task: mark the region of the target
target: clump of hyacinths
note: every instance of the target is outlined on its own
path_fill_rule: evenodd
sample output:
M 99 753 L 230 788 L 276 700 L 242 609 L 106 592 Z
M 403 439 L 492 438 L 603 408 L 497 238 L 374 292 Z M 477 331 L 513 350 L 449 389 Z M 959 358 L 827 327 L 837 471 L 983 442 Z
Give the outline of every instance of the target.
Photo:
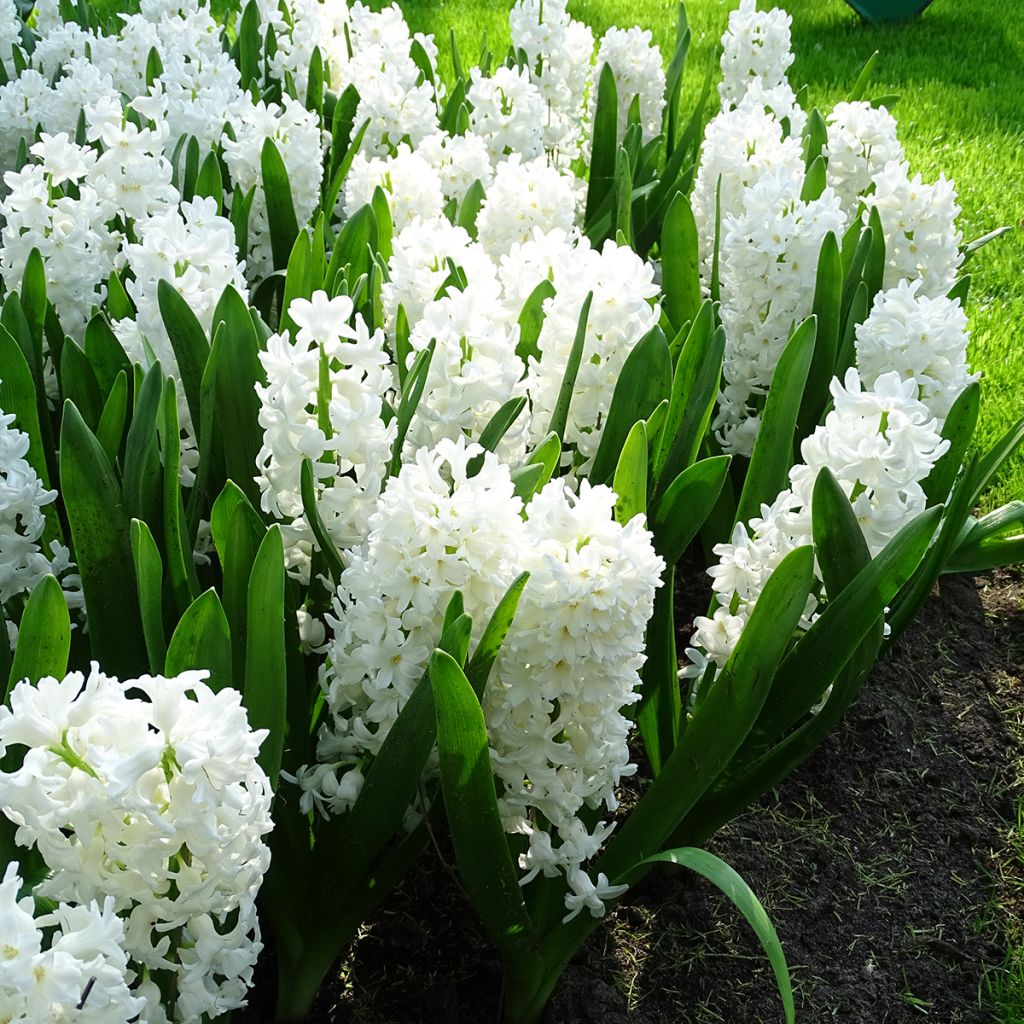
M 446 830 L 464 890 L 506 966 L 505 1020 L 536 1022 L 565 965 L 633 883 L 660 860 L 690 866 L 730 893 L 765 945 L 789 1021 L 794 1003 L 781 947 L 751 891 L 702 846 L 714 831 L 779 782 L 822 741 L 944 570 L 981 569 L 1022 558 L 1020 504 L 971 520 L 981 490 L 1024 434 L 1019 424 L 982 458 L 969 455 L 980 391 L 968 364 L 967 280 L 953 184 L 923 182 L 905 159 L 892 113 L 870 98 L 868 74 L 832 112 L 809 111 L 791 81 L 790 16 L 741 0 L 723 39 L 718 110 L 680 108 L 680 86 L 690 34 L 682 8 L 672 55 L 636 26 L 595 36 L 557 0 L 517 0 L 510 13 L 511 48 L 441 78 L 436 41 L 409 30 L 398 7 L 248 0 L 226 30 L 197 0 L 144 0 L 138 12 L 107 21 L 89 5 L 41 0 L 24 31 L 12 4 L 2 8 L 0 318 L 0 675 L 0 845 L 6 861 L 0 908 L 19 939 L 0 978 L 0 1018 L 31 1019 L 74 1005 L 83 1020 L 209 1021 L 244 1005 L 268 925 L 277 959 L 277 1019 L 301 1016 L 361 925 Z M 676 576 L 682 555 L 710 552 L 713 603 L 676 652 Z
M 27 958 L 35 981 L 23 994 L 27 1009 L 50 1013 L 60 1004 L 90 1008 L 80 1019 L 192 1021 L 220 1015 L 244 1004 L 261 944 L 255 899 L 270 858 L 263 836 L 271 830 L 269 781 L 256 759 L 265 732 L 251 732 L 237 690 L 212 691 L 198 672 L 172 678 L 146 677 L 122 682 L 102 674 L 95 665 L 86 679 L 80 673 L 17 683 L 0 713 L 0 755 L 11 768 L 0 773 L 0 798 L 22 858 L 44 877 L 32 889 L 35 900 L 49 901 L 55 910 L 49 917 L 25 922 L 24 949 L 14 948 L 13 959 Z M 2 887 L 14 894 L 20 881 L 11 862 Z M 40 929 L 57 925 L 46 952 L 42 951 Z M 12 901 L 7 913 L 25 915 L 24 907 Z M 97 984 L 87 990 L 88 972 L 95 967 Z

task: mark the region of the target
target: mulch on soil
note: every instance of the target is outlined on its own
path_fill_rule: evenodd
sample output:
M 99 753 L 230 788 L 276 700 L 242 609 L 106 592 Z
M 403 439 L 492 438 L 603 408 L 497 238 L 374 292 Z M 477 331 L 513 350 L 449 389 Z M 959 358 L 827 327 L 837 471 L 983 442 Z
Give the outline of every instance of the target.
M 798 1018 L 805 1022 L 982 1024 L 993 1018 L 984 1006 L 985 972 L 1002 964 L 1006 949 L 1002 915 L 992 908 L 1019 900 L 1012 875 L 1020 862 L 1005 858 L 1020 769 L 1020 705 L 1024 704 L 1024 610 L 1020 578 L 1001 571 L 978 579 L 947 577 L 888 660 L 882 663 L 839 729 L 783 787 L 715 837 L 709 848 L 737 869 L 762 900 L 780 935 L 796 982 Z M 707 882 L 683 871 L 647 879 L 594 937 L 565 975 L 548 1011 L 548 1024 L 769 1024 L 783 1020 L 775 983 L 757 941 L 742 918 Z M 430 855 L 366 927 L 331 991 L 325 991 L 311 1019 L 346 1024 L 471 1024 L 497 1021 L 501 970 L 446 866 Z

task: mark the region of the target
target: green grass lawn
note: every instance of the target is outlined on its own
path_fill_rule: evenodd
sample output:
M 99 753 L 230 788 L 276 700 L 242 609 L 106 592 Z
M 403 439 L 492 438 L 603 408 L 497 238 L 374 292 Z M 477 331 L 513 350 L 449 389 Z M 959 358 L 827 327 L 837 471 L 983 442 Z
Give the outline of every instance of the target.
M 894 109 L 911 166 L 930 180 L 942 172 L 956 181 L 963 210 L 961 225 L 967 240 L 1005 224 L 1016 229 L 979 252 L 971 262 L 972 366 L 983 373 L 983 404 L 979 443 L 986 447 L 1024 412 L 1024 186 L 1024 36 L 1019 23 L 1024 10 L 1009 0 L 936 0 L 921 18 L 900 26 L 873 27 L 864 23 L 842 0 L 774 0 L 793 15 L 793 47 L 797 57 L 789 76 L 795 88 L 808 83 L 811 101 L 824 109 L 845 97 L 864 63 L 875 49 L 881 53 L 874 77 L 873 95 L 897 94 L 901 97 Z M 456 0 L 404 0 L 401 4 L 413 29 L 434 33 L 441 48 L 445 73 L 451 72 L 447 37 L 452 27 L 464 62 L 477 59 L 483 35 L 497 54 L 508 45 L 507 13 L 510 1 Z M 599 34 L 612 25 L 639 24 L 651 30 L 666 56 L 674 46 L 675 0 L 570 0 L 570 11 Z M 684 85 L 684 104 L 695 97 L 736 0 L 689 0 L 687 7 L 694 38 Z M 1024 456 L 1018 453 L 983 500 L 987 509 L 1024 495 Z

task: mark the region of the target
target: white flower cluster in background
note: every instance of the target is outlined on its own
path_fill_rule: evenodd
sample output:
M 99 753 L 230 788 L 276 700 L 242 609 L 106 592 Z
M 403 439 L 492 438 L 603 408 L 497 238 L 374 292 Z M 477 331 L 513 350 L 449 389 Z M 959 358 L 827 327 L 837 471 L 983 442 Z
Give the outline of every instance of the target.
M 27 460 L 30 444 L 29 436 L 15 427 L 15 416 L 0 409 L 0 606 L 23 596 L 27 598 L 44 577 L 51 574 L 61 578 L 69 606 L 78 609 L 82 603 L 78 577 L 69 573 L 74 567 L 68 549 L 56 540 L 50 542 L 50 558 L 41 549 L 47 522 L 43 509 L 55 501 L 58 492 L 46 489 L 35 470 Z M 14 639 L 0 636 L 0 644 Z
M 494 771 L 503 782 L 502 811 L 507 830 L 531 835 L 529 854 L 523 857 L 524 885 L 538 874 L 566 873 L 574 892 L 594 889 L 581 866 L 599 851 L 612 828 L 606 822 L 588 828 L 579 816 L 583 808 L 615 810 L 617 783 L 632 771 L 627 741 L 631 725 L 622 711 L 636 700 L 646 626 L 664 567 L 639 516 L 624 527 L 613 521 L 614 492 L 583 483 L 578 496 L 561 480 L 552 481 L 524 508 L 505 462 L 462 439 L 421 450 L 386 487 L 362 545 L 348 553 L 330 624 L 328 656 L 322 680 L 331 717 L 318 742 L 319 763 L 300 772 L 304 803 L 334 814 L 349 808 L 361 789 L 363 759 L 377 751 L 423 673 L 440 633 L 447 602 L 458 589 L 478 634 L 505 591 L 521 571 L 531 572 L 517 614 L 484 696 Z
M 0 806 L 16 828 L 17 845 L 36 849 L 49 873 L 34 892 L 67 907 L 56 916 L 72 925 L 90 913 L 102 925 L 106 941 L 90 950 L 83 937 L 79 958 L 102 957 L 104 975 L 98 999 L 145 999 L 145 1021 L 193 1022 L 206 1015 L 213 1018 L 243 1005 L 261 945 L 255 898 L 270 861 L 263 837 L 271 830 L 269 781 L 255 759 L 265 731 L 251 731 L 237 690 L 212 691 L 201 672 L 188 672 L 174 678 L 150 677 L 121 681 L 104 675 L 94 663 L 90 674 L 18 683 L 0 714 L 0 756 L 15 755 L 16 768 L 0 773 Z M 167 979 L 172 997 L 165 1003 L 153 975 Z M 118 968 L 122 987 L 109 977 Z M 72 987 L 79 981 L 72 972 L 66 981 Z M 126 980 L 132 996 L 120 991 Z M 124 953 L 110 952 L 115 942 Z
M 834 379 L 831 388 L 833 407 L 822 424 L 801 444 L 802 462 L 790 469 L 790 486 L 770 505 L 762 506 L 760 518 L 736 525 L 730 542 L 714 547 L 718 562 L 709 569 L 718 607 L 711 617 L 696 617 L 693 646 L 687 650 L 690 674 L 702 676 L 708 663 L 721 668 L 732 652 L 769 576 L 789 552 L 812 541 L 812 492 L 819 472 L 827 467 L 850 499 L 872 557 L 904 526 L 925 509 L 926 501 L 921 484 L 949 443 L 941 439 L 938 422 L 919 399 L 914 379 L 902 380 L 896 370 L 881 374 L 870 387 L 864 387 L 856 369 L 850 368 L 843 382 Z M 811 594 L 801 624 L 808 628 L 815 617 L 818 599 Z
M 618 101 L 618 135 L 620 140 L 625 133 L 630 110 L 634 101 L 638 101 L 643 140 L 647 141 L 660 133 L 665 103 L 665 90 L 666 78 L 660 49 L 653 43 L 651 31 L 634 27 L 628 29 L 610 28 L 601 39 L 596 58 L 597 74 L 606 64 L 614 74 Z M 591 97 L 591 115 L 596 107 L 596 82 Z
M 724 383 L 713 425 L 725 450 L 750 453 L 760 424 L 759 412 L 751 403 L 752 396 L 765 396 L 793 326 L 811 315 L 817 269 L 817 258 L 826 235 L 842 231 L 843 217 L 837 196 L 828 188 L 814 201 L 801 200 L 802 177 L 793 175 L 785 165 L 765 173 L 742 194 L 742 211 L 723 217 L 720 244 L 722 302 L 719 314 L 728 339 L 723 371 Z
M 122 920 L 114 913 L 112 899 L 80 905 L 60 903 L 53 911 L 37 916 L 33 895 L 18 896 L 23 887 L 16 862 L 9 862 L 0 885 L 0 933 L 3 937 L 0 964 L 0 1018 L 9 1024 L 29 1024 L 53 1019 L 75 1024 L 130 1024 L 146 1013 L 146 1000 L 132 994 L 127 983 L 128 967 Z
M 807 120 L 785 76 L 792 61 L 789 15 L 780 10 L 758 11 L 755 0 L 744 0 L 732 13 L 723 39 L 721 111 L 707 127 L 691 203 L 698 228 L 701 278 L 710 294 L 717 239 L 722 323 L 726 332 L 724 379 L 713 427 L 726 452 L 747 456 L 752 453 L 765 397 L 791 330 L 811 313 L 820 246 L 829 231 L 838 237 L 857 220 L 867 227 L 875 209 L 881 221 L 886 250 L 883 287 L 890 290 L 903 281 L 919 290 L 919 296 L 940 300 L 953 288 L 962 259 L 955 190 L 943 176 L 930 185 L 911 172 L 898 139 L 896 122 L 887 110 L 864 101 L 840 103 L 827 116 L 827 137 L 819 153 L 805 154 L 801 138 Z M 964 363 L 956 372 L 943 368 L 950 357 L 938 331 L 928 330 L 925 339 L 940 345 L 931 358 L 917 352 L 915 361 L 940 375 L 946 398 L 930 404 L 941 417 L 970 377 Z M 805 202 L 806 164 L 820 155 L 826 163 L 826 187 L 819 197 Z M 864 379 L 872 379 L 894 365 L 876 350 Z M 922 381 L 922 397 L 938 390 L 933 381 Z
M 967 361 L 968 332 L 966 315 L 959 302 L 942 295 L 930 299 L 923 291 L 923 282 L 919 279 L 909 284 L 905 279 L 893 288 L 878 293 L 866 320 L 856 328 L 856 359 L 863 381 L 869 388 L 881 376 L 891 371 L 897 371 L 903 379 L 916 383 L 919 397 L 934 417 L 943 422 L 959 393 L 980 375 L 970 373 Z
M 779 121 L 787 120 L 792 135 L 800 136 L 805 123 L 805 116 L 788 81 L 787 72 L 794 59 L 791 49 L 791 16 L 779 7 L 766 11 L 757 11 L 756 0 L 741 0 L 741 4 L 730 13 L 727 29 L 722 39 L 723 51 L 720 62 L 723 78 L 718 88 L 723 110 L 761 107 L 773 113 Z

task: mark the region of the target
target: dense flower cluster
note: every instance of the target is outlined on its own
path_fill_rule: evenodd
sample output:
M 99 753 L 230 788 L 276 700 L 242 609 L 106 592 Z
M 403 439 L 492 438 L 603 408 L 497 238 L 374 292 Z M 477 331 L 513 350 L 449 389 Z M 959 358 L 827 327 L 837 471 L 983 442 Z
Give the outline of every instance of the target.
M 243 1005 L 261 943 L 254 899 L 270 860 L 263 837 L 270 829 L 270 783 L 255 759 L 265 732 L 251 732 L 237 690 L 211 691 L 202 673 L 190 672 L 171 679 L 147 676 L 123 682 L 105 675 L 94 665 L 87 679 L 75 672 L 64 678 L 18 683 L 0 714 L 0 756 L 17 754 L 16 767 L 0 773 L 0 806 L 17 828 L 16 843 L 37 850 L 50 874 L 36 888 L 37 895 L 69 906 L 56 916 L 72 925 L 101 904 L 106 943 L 94 948 L 146 1003 L 145 1020 L 191 1022 L 208 1013 L 212 1018 Z M 108 982 L 106 999 L 131 999 Z M 125 951 L 117 957 L 104 951 L 115 941 Z M 172 992 L 168 1002 L 158 986 L 160 978 Z
M 364 756 L 376 752 L 422 674 L 440 631 L 446 602 L 459 589 L 478 632 L 512 581 L 522 570 L 531 572 L 513 627 L 484 695 L 494 770 L 504 784 L 502 811 L 507 830 L 530 835 L 530 852 L 523 857 L 524 884 L 538 874 L 566 873 L 575 892 L 593 889 L 581 866 L 598 852 L 612 827 L 604 823 L 588 828 L 579 816 L 583 808 L 616 807 L 615 789 L 620 779 L 636 770 L 629 760 L 627 707 L 637 699 L 645 627 L 663 566 L 639 517 L 622 527 L 613 520 L 614 492 L 583 483 L 578 496 L 561 481 L 551 481 L 524 509 L 506 464 L 462 440 L 442 440 L 433 450 L 423 449 L 388 484 L 370 521 L 365 544 L 349 553 L 336 598 L 323 683 L 332 717 L 319 742 L 320 763 L 299 773 L 306 801 L 334 814 L 348 808 L 360 792 Z
M 721 667 L 729 657 L 769 576 L 786 554 L 812 540 L 812 492 L 820 469 L 829 468 L 849 498 L 873 556 L 913 517 L 924 510 L 926 502 L 921 483 L 949 444 L 940 437 L 938 423 L 918 397 L 916 382 L 893 371 L 880 375 L 869 388 L 864 387 L 855 368 L 848 371 L 844 381 L 832 381 L 833 408 L 823 423 L 801 445 L 802 462 L 790 469 L 790 486 L 770 505 L 762 506 L 760 518 L 737 524 L 729 543 L 715 546 L 718 562 L 710 570 L 717 607 L 712 616 L 695 619 L 694 647 L 687 651 L 691 673 L 702 674 L 708 662 Z M 811 625 L 819 599 L 812 594 L 804 613 L 803 626 Z
M 62 577 L 69 606 L 81 607 L 81 597 L 77 577 L 69 573 L 73 567 L 68 549 L 56 540 L 50 541 L 50 558 L 43 551 L 46 520 L 43 509 L 57 498 L 57 491 L 45 489 L 38 475 L 26 458 L 30 445 L 29 436 L 15 427 L 15 417 L 0 410 L 0 605 L 7 605 L 23 595 L 27 597 L 44 577 L 51 574 Z M 0 637 L 0 644 L 8 638 Z
M 0 976 L 0 1018 L 10 1024 L 27 1024 L 50 1019 L 80 1024 L 129 1024 L 145 1013 L 147 1001 L 131 993 L 127 981 L 128 964 L 124 948 L 124 922 L 114 913 L 112 897 L 107 897 L 102 906 L 94 902 L 82 905 L 61 903 L 51 912 L 36 917 L 35 901 L 30 894 L 19 898 L 23 885 L 16 862 L 10 862 L 0 883 L 0 933 L 3 937 Z
M 345 548 L 361 539 L 380 492 L 397 427 L 382 420 L 382 401 L 393 385 L 382 330 L 371 334 L 360 317 L 351 328 L 352 302 L 346 295 L 330 299 L 320 290 L 310 300 L 296 299 L 288 309 L 296 328 L 294 337 L 272 334 L 260 356 L 269 383 L 256 386 L 261 403 L 259 422 L 264 431 L 264 444 L 256 463 L 264 510 L 282 519 L 289 567 L 308 582 L 313 536 L 302 509 L 301 468 L 304 457 L 312 462 L 317 509 L 335 545 Z

